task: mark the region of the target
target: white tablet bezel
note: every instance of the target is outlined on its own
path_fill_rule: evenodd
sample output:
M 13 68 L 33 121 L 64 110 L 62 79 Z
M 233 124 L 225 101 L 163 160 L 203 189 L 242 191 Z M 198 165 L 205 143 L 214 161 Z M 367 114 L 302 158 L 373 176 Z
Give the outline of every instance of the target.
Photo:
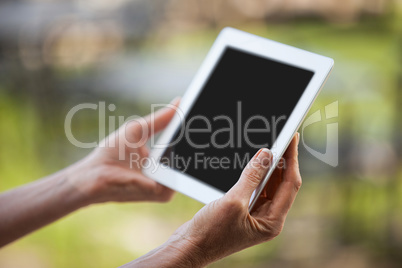
M 254 205 L 256 198 L 261 192 L 269 177 L 288 146 L 293 136 L 299 127 L 327 78 L 332 68 L 334 63 L 333 59 L 319 55 L 280 43 L 257 36 L 232 28 L 225 28 L 221 32 L 216 40 L 187 90 L 181 100 L 179 107 L 179 111 L 174 117 L 153 147 L 150 157 L 154 161 L 149 161 L 149 164 L 143 171 L 147 176 L 164 185 L 206 204 L 223 196 L 226 193 L 196 179 L 189 175 L 156 162 L 163 154 L 165 149 L 164 145 L 168 144 L 173 138 L 177 130 L 192 106 L 221 56 L 227 47 L 233 48 L 256 55 L 314 72 L 313 77 L 299 100 L 283 128 L 276 141 L 270 149 L 274 157 L 274 164 L 265 178 L 255 192 L 250 201 L 250 208 Z

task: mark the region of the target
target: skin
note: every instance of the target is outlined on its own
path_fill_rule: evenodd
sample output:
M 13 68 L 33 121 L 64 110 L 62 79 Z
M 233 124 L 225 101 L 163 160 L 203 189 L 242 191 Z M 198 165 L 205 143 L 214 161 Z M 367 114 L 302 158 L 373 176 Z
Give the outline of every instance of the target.
M 87 157 L 71 166 L 52 175 L 0 195 L 0 247 L 6 245 L 19 238 L 58 219 L 77 209 L 96 203 L 108 202 L 143 201 L 165 202 L 171 199 L 174 192 L 143 175 L 139 165 L 130 166 L 129 154 L 137 154 L 140 160 L 145 159 L 149 152 L 145 142 L 155 133 L 165 128 L 175 113 L 175 109 L 163 108 L 153 115 L 145 117 L 141 124 L 134 122 L 126 124 L 108 137 Z M 164 244 L 123 267 L 202 267 L 231 254 L 251 246 L 271 240 L 281 232 L 288 212 L 301 185 L 301 179 L 298 166 L 297 149 L 300 136 L 296 134 L 283 157 L 284 168 L 276 168 L 263 192 L 260 196 L 253 211 L 249 212 L 248 206 L 251 195 L 268 171 L 272 160 L 272 153 L 267 149 L 261 149 L 248 164 L 235 186 L 223 197 L 205 206 L 192 219 L 181 226 Z M 119 154 L 119 148 L 123 149 L 124 161 Z M 126 142 L 137 143 L 138 146 L 129 146 Z M 178 100 L 172 102 L 173 106 L 178 106 Z M 106 144 L 115 144 L 120 146 L 111 147 Z
M 235 186 L 223 197 L 209 204 L 199 211 L 193 218 L 178 229 L 165 244 L 123 267 L 203 267 L 217 260 L 244 249 L 273 239 L 282 231 L 287 214 L 293 203 L 302 183 L 298 163 L 298 150 L 299 134 L 296 134 L 284 155 L 283 162 L 284 168 L 276 168 L 263 192 L 259 198 L 253 211 L 249 212 L 248 206 L 251 195 L 268 171 L 273 156 L 268 149 L 261 149 L 248 164 Z
M 137 154 L 143 159 L 147 157 L 149 151 L 145 144 L 148 138 L 165 128 L 176 112 L 173 108 L 163 108 L 155 113 L 144 118 L 142 125 L 135 122 L 125 124 L 101 142 L 100 146 L 85 158 L 61 171 L 44 178 L 15 189 L 0 194 L 0 247 L 5 245 L 70 213 L 78 209 L 95 203 L 110 202 L 143 201 L 166 202 L 170 200 L 174 193 L 171 189 L 163 186 L 143 175 L 139 165 L 133 165 L 130 169 L 130 158 L 125 156 L 125 160 L 119 160 L 119 146 L 111 147 L 102 146 L 107 142 L 122 146 L 124 155 Z M 138 142 L 138 147 L 132 148 L 126 145 L 127 141 L 131 143 Z M 172 106 L 178 106 L 179 99 L 172 101 Z

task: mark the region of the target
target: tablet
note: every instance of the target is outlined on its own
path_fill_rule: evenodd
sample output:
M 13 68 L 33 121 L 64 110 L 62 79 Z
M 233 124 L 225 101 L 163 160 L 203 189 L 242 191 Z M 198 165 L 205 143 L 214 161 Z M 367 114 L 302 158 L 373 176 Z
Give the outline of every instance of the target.
M 268 181 L 270 176 L 286 149 L 326 80 L 333 66 L 332 59 L 260 37 L 232 28 L 225 28 L 219 35 L 183 97 L 174 117 L 153 147 L 149 163 L 143 171 L 146 175 L 160 183 L 204 203 L 208 203 L 223 196 L 238 180 L 242 171 L 247 163 L 260 148 L 269 148 L 273 155 L 273 164 L 267 175 L 255 191 L 250 201 L 250 210 Z

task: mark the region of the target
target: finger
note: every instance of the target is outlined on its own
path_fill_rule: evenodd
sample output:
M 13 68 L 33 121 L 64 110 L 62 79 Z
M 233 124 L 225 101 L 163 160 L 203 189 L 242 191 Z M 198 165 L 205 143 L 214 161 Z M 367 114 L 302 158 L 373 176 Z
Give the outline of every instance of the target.
M 174 195 L 174 191 L 167 187 L 162 185 L 148 177 L 143 174 L 136 174 L 134 178 L 132 178 L 134 182 L 138 183 L 139 182 L 141 186 L 142 192 L 145 196 L 144 195 L 144 200 L 163 202 L 170 200 L 173 195 Z
M 177 97 L 173 100 L 172 100 L 170 104 L 154 113 L 150 114 L 144 118 L 147 124 L 148 128 L 148 136 L 151 136 L 165 128 L 171 120 L 175 114 L 178 108 L 178 106 L 180 102 L 180 99 L 181 98 Z
M 280 167 L 276 167 L 274 171 L 268 181 L 267 184 L 264 189 L 264 197 L 269 200 L 272 200 L 279 186 L 282 181 L 282 168 Z
M 298 191 L 300 188 L 302 183 L 301 178 L 299 171 L 298 158 L 298 150 L 299 134 L 297 133 L 292 140 L 289 146 L 284 155 L 285 164 L 285 168 L 282 170 L 283 174 L 282 181 L 275 195 L 269 208 L 269 213 L 270 217 L 280 218 L 284 219 L 286 216 L 294 201 Z
M 139 148 L 139 152 L 141 156 L 141 157 L 145 158 L 149 157 L 150 152 L 149 148 L 145 145 Z
M 267 173 L 271 165 L 272 159 L 272 154 L 270 150 L 263 148 L 258 151 L 256 155 L 252 158 L 243 171 L 241 175 L 239 180 L 228 193 L 228 195 L 236 199 L 240 199 L 244 204 L 248 206 L 249 201 L 253 192 Z
M 175 193 L 173 190 L 161 184 L 157 183 L 156 192 L 156 197 L 155 201 L 163 202 L 167 202 L 167 201 L 171 200 Z
M 258 211 L 261 211 L 263 215 L 265 215 L 272 200 L 282 180 L 282 169 L 280 164 L 278 164 L 274 171 L 271 175 L 269 179 L 260 196 L 259 196 L 250 213 L 254 213 Z

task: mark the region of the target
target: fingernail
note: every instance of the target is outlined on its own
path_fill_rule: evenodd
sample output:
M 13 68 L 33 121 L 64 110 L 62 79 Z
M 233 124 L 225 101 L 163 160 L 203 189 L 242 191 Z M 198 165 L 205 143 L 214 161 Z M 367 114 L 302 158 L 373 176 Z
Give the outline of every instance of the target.
M 176 102 L 180 99 L 180 96 L 177 96 L 171 100 L 170 103 L 171 104 L 175 103 Z
M 266 148 L 264 148 L 259 150 L 256 156 L 256 160 L 257 160 L 265 167 L 269 165 L 271 161 L 271 157 L 272 155 L 271 151 Z
M 298 145 L 300 141 L 300 134 L 301 133 L 297 132 L 297 141 Z

